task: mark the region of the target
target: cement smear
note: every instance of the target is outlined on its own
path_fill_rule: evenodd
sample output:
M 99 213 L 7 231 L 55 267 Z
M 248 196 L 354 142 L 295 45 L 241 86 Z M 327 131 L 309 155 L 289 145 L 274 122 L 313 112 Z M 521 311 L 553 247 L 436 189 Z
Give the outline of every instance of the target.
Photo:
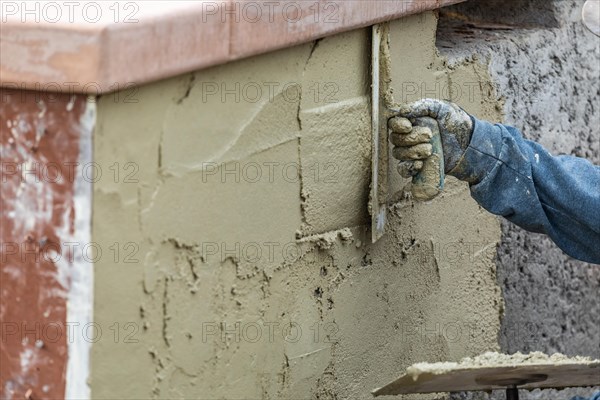
M 134 166 L 136 182 L 103 178 L 94 185 L 93 239 L 105 248 L 117 243 L 120 257 L 108 253 L 95 263 L 95 320 L 106 332 L 119 326 L 119 341 L 105 335 L 92 349 L 92 397 L 97 398 L 370 398 L 369 389 L 395 378 L 395 373 L 418 361 L 454 360 L 496 349 L 502 301 L 496 283 L 495 256 L 499 233 L 498 221 L 475 205 L 465 184 L 449 179 L 445 193 L 427 204 L 415 203 L 401 194 L 389 210 L 388 233 L 375 246 L 370 244 L 368 205 L 371 155 L 369 89 L 370 30 L 364 29 L 141 87 L 137 103 L 116 103 L 110 95 L 100 99 L 94 158 L 101 165 Z M 431 13 L 391 22 L 392 87 L 397 101 L 421 98 L 421 88 L 476 82 L 468 102 L 455 90 L 450 96 L 481 118 L 499 119 L 495 98 L 487 89 L 487 65 L 472 61 L 449 68 L 435 51 L 436 17 Z M 394 175 L 395 190 L 402 194 L 409 181 Z
M 426 363 L 418 363 L 413 365 L 407 369 L 407 374 L 416 377 L 424 373 L 440 374 L 459 369 L 472 369 L 482 367 L 490 368 L 525 365 L 569 365 L 576 364 L 591 365 L 600 361 L 585 357 L 569 357 L 559 353 L 548 355 L 541 352 L 534 352 L 527 354 L 523 354 L 519 352 L 511 355 L 494 352 L 487 352 L 479 356 L 464 358 L 458 362 Z

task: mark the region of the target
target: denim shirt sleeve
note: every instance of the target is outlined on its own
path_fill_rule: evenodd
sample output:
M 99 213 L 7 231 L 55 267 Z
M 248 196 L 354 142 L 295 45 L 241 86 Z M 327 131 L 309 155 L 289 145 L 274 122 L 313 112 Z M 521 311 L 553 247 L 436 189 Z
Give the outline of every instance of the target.
M 596 166 L 584 159 L 572 156 L 553 156 L 537 143 L 523 139 L 517 129 L 499 124 L 495 125 L 473 118 L 475 126 L 470 145 L 456 167 L 449 174 L 469 183 L 472 197 L 484 208 L 490 212 L 503 217 L 529 231 L 547 234 L 566 254 L 583 261 L 600 264 L 600 166 Z

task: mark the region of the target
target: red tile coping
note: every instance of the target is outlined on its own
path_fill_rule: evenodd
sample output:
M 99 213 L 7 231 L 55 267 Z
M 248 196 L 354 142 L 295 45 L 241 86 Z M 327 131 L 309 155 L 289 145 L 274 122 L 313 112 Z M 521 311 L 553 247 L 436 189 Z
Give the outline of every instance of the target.
M 307 42 L 330 35 L 461 2 L 465 0 L 302 0 L 259 1 L 245 0 L 189 1 L 140 1 L 124 2 L 102 1 L 35 1 L 31 2 L 3 1 L 0 7 L 1 26 L 0 37 L 0 85 L 4 87 L 47 91 L 97 94 L 110 92 L 251 56 Z

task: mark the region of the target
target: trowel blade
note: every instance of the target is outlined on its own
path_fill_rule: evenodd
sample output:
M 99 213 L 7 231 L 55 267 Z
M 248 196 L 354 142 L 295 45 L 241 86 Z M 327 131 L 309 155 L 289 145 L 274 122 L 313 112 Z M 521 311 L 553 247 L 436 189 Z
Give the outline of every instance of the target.
M 372 174 L 369 210 L 371 215 L 371 224 L 372 242 L 374 243 L 384 235 L 387 218 L 387 203 L 389 179 L 389 169 L 388 160 L 389 152 L 388 131 L 387 124 L 391 114 L 389 109 L 391 96 L 390 90 L 389 41 L 389 30 L 387 24 L 374 25 L 372 31 L 372 57 L 371 61 L 372 93 L 371 99 L 372 103 Z

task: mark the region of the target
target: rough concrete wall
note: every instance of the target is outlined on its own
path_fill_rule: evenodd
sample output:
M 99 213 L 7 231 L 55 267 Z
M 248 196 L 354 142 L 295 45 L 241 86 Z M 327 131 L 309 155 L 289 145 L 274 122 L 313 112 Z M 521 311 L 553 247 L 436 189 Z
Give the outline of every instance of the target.
M 133 103 L 116 104 L 110 96 L 100 98 L 94 160 L 102 164 L 134 165 L 136 182 L 101 180 L 94 189 L 93 239 L 107 247 L 116 242 L 122 257 L 105 256 L 95 264 L 95 321 L 102 327 L 121 327 L 121 337 L 96 341 L 92 351 L 92 396 L 96 398 L 271 398 L 370 399 L 370 390 L 393 380 L 411 362 L 451 360 L 496 349 L 502 303 L 496 282 L 495 259 L 500 224 L 471 201 L 466 185 L 450 179 L 445 195 L 428 204 L 414 203 L 401 194 L 390 208 L 389 233 L 375 245 L 370 244 L 368 201 L 370 179 L 369 30 L 361 30 L 142 87 Z M 488 86 L 487 66 L 472 62 L 449 69 L 435 52 L 436 16 L 426 14 L 394 22 L 391 27 L 393 83 L 398 97 L 420 97 L 414 87 L 423 83 L 431 87 L 477 82 L 468 109 L 489 119 L 500 118 Z
M 453 59 L 462 59 L 475 52 L 490 60 L 490 72 L 504 103 L 505 123 L 519 128 L 526 138 L 538 141 L 554 154 L 569 154 L 586 158 L 600 165 L 600 40 L 585 29 L 581 21 L 582 1 L 569 0 L 543 1 L 500 1 L 471 2 L 449 8 L 442 13 L 437 45 L 445 55 Z M 539 350 L 547 353 L 560 352 L 570 355 L 600 356 L 600 269 L 596 266 L 576 261 L 566 255 L 545 236 L 529 233 L 507 222 L 503 222 L 497 267 L 506 307 L 501 329 L 500 342 L 502 350 L 509 353 Z M 574 394 L 589 395 L 590 389 L 560 393 L 536 392 L 524 398 L 569 398 Z

